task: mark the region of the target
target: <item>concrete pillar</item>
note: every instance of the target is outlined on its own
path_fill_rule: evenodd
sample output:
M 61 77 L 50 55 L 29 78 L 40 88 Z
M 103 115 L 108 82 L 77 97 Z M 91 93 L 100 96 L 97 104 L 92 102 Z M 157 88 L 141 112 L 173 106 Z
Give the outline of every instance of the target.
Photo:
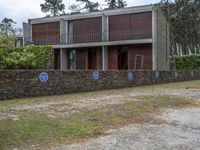
M 153 40 L 152 48 L 152 64 L 153 70 L 157 70 L 158 69 L 157 64 L 157 13 L 155 9 L 155 7 L 153 7 L 152 14 L 152 42 Z
M 164 14 L 163 13 L 160 7 L 156 7 L 155 9 L 156 13 L 156 37 L 157 41 L 156 42 L 156 48 L 157 66 L 157 70 L 169 70 L 170 68 L 170 56 L 169 58 L 170 46 L 169 29 L 169 25 Z
M 71 22 L 72 23 L 68 23 L 68 42 L 69 44 L 73 43 L 73 23 Z
M 62 20 L 60 20 L 60 43 L 63 44 L 68 44 L 68 21 Z
M 107 70 L 108 68 L 108 47 L 107 46 L 103 46 L 102 49 L 102 68 L 103 70 Z
M 23 46 L 32 44 L 32 25 L 27 23 L 23 23 Z
M 102 14 L 102 41 L 104 42 L 109 40 L 109 20 L 108 16 L 105 16 L 105 14 Z M 108 68 L 108 46 L 102 46 L 102 68 L 103 70 L 107 70 Z
M 106 17 L 104 13 L 102 16 L 102 41 L 108 41 L 109 39 L 109 20 L 107 19 L 109 19 L 107 15 Z
M 60 69 L 63 70 L 67 70 L 67 50 L 65 49 L 60 49 Z

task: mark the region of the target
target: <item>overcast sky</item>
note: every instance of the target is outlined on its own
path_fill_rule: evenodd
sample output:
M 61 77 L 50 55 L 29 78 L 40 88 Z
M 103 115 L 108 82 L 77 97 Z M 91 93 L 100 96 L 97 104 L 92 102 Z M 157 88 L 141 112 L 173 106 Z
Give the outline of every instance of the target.
M 4 17 L 11 18 L 17 23 L 16 27 L 22 27 L 22 22 L 27 22 L 28 19 L 33 18 L 43 17 L 46 15 L 40 11 L 40 5 L 42 2 L 43 4 L 45 0 L 0 0 L 0 22 Z M 126 0 L 128 5 L 128 7 L 133 6 L 142 5 L 151 4 L 159 2 L 159 0 Z M 72 4 L 76 3 L 75 0 L 63 0 L 64 5 L 65 3 L 66 8 L 66 12 L 69 12 L 69 10 L 67 10 L 68 6 L 72 5 Z M 93 2 L 97 1 L 101 4 L 104 4 L 104 0 L 92 0 Z

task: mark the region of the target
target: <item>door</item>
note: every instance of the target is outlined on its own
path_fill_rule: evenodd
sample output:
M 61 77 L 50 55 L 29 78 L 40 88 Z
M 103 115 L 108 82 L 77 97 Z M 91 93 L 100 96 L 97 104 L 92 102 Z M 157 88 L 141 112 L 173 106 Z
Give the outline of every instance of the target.
M 88 68 L 89 70 L 93 70 L 97 69 L 97 54 L 96 53 L 97 49 L 95 48 L 89 48 L 88 51 Z
M 135 68 L 134 66 L 135 70 L 142 70 L 143 68 L 143 55 L 136 55 L 135 58 Z
M 118 69 L 121 70 L 127 70 L 128 68 L 128 62 L 127 49 L 125 48 L 120 48 L 118 54 Z
M 60 69 L 60 49 L 56 49 L 58 50 L 54 50 L 54 69 Z

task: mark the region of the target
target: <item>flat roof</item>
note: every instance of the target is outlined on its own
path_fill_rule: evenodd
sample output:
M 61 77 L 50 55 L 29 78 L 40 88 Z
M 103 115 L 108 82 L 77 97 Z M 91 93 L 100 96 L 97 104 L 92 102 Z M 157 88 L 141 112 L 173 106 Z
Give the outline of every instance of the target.
M 146 12 L 154 10 L 153 9 L 153 7 L 157 4 L 152 4 L 148 5 L 144 5 L 131 7 L 121 8 L 123 9 L 117 9 L 103 10 L 92 12 L 82 13 L 74 14 L 70 14 L 58 16 L 48 17 L 39 18 L 29 19 L 29 23 L 32 24 L 37 24 L 41 23 L 54 22 L 62 20 L 66 20 L 64 21 L 71 20 L 82 19 L 89 18 L 100 17 L 104 15 L 107 16 L 118 15 L 132 13 Z

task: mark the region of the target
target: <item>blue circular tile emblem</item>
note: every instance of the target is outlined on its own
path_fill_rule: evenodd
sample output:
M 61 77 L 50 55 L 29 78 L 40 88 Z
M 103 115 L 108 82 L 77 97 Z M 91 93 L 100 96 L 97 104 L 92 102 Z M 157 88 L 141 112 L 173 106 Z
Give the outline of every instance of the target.
M 158 78 L 160 77 L 160 72 L 158 71 L 155 72 L 155 77 Z
M 194 72 L 192 70 L 191 74 L 192 78 L 194 76 Z
M 134 75 L 132 72 L 128 72 L 128 79 L 131 80 L 133 79 Z
M 177 77 L 179 76 L 177 71 L 175 71 L 175 78 L 179 78 Z
M 41 82 L 47 82 L 48 80 L 48 74 L 46 72 L 42 72 L 41 74 L 40 72 L 39 78 Z
M 93 74 L 93 79 L 98 80 L 99 78 L 99 72 L 98 71 L 94 71 Z

